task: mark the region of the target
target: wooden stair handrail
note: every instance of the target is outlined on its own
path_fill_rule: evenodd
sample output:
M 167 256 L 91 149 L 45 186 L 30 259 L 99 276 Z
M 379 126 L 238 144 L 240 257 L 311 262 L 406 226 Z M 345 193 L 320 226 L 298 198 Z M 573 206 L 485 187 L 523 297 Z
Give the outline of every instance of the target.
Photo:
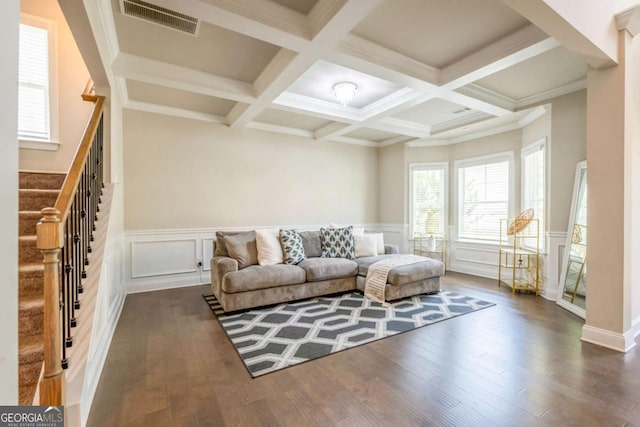
M 55 207 L 60 213 L 60 219 L 62 224 L 66 220 L 79 184 L 81 175 L 83 171 L 92 143 L 94 137 L 101 119 L 104 107 L 105 96 L 96 96 L 96 100 L 93 113 L 85 129 L 82 140 L 76 152 L 73 162 L 65 179 L 61 190 L 56 202 Z
M 62 186 L 60 193 L 53 208 L 49 207 L 42 209 L 41 213 L 43 217 L 36 226 L 37 240 L 37 247 L 43 253 L 44 280 L 44 373 L 40 386 L 40 405 L 55 406 L 64 405 L 64 391 L 65 385 L 63 368 L 61 363 L 63 351 L 62 347 L 63 327 L 61 319 L 61 304 L 60 259 L 63 252 L 65 233 L 65 223 L 72 207 L 92 145 L 102 119 L 105 97 L 92 95 L 96 98 L 93 112 L 89 120 L 71 166 Z

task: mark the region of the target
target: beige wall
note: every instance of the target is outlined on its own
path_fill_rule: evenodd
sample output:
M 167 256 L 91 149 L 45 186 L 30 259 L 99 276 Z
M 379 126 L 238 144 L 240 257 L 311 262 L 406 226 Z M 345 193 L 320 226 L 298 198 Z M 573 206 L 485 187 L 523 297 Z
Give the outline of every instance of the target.
M 58 139 L 60 146 L 59 151 L 47 151 L 28 149 L 20 149 L 20 170 L 30 170 L 67 172 L 76 150 L 92 109 L 92 103 L 82 101 L 80 96 L 90 76 L 84 63 L 68 26 L 57 2 L 52 0 L 21 0 L 21 12 L 51 20 L 57 22 L 57 62 L 58 84 Z
M 383 223 L 391 223 L 396 224 L 404 222 L 406 197 L 406 175 L 405 154 L 403 144 L 396 144 L 379 149 L 379 173 L 377 178 L 378 186 L 378 222 Z
M 248 129 L 234 129 L 215 124 L 130 110 L 124 110 L 125 226 L 126 230 L 288 225 L 312 225 L 330 223 L 375 223 L 377 218 L 378 149 L 338 143 L 312 143 L 311 139 Z
M 549 205 L 551 209 L 549 220 L 549 231 L 567 231 L 569 214 L 571 203 L 575 173 L 577 163 L 586 159 L 586 90 L 552 99 L 551 116 L 550 169 L 550 182 Z

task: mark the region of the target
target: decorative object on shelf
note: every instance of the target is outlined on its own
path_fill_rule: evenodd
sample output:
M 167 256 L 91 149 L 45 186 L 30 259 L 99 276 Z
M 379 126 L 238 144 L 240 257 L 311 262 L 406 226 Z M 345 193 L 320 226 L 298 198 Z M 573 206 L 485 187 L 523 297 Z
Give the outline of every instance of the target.
M 334 84 L 332 88 L 333 94 L 340 103 L 345 106 L 351 102 L 357 93 L 358 86 L 355 83 L 347 81 L 342 81 Z
M 446 260 L 447 238 L 444 233 L 432 233 L 428 234 L 424 233 L 414 233 L 413 242 L 413 253 L 416 255 L 424 256 L 442 261 L 445 265 L 445 270 L 447 265 Z
M 500 235 L 498 271 L 498 286 L 504 284 L 511 287 L 514 294 L 516 290 L 534 292 L 537 296 L 540 292 L 540 227 L 539 220 L 534 218 L 534 209 L 526 209 L 513 219 L 504 219 L 500 221 Z
M 534 210 L 531 208 L 529 208 L 520 213 L 509 225 L 507 232 L 507 235 L 513 235 L 522 232 L 530 223 L 534 216 Z
M 586 318 L 586 309 L 587 266 L 586 264 L 588 227 L 587 222 L 587 168 L 586 161 L 578 163 L 576 170 L 571 208 L 560 280 L 558 288 L 558 295 L 557 304 L 581 317 Z

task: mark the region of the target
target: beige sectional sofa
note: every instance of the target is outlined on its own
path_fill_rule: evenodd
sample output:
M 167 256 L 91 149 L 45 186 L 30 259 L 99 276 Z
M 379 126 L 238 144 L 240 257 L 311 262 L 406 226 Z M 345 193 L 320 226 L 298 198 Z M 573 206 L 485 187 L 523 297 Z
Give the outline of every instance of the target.
M 211 260 L 211 285 L 214 294 L 226 312 L 231 312 L 249 308 L 354 290 L 364 290 L 365 280 L 369 266 L 383 258 L 398 256 L 398 247 L 386 244 L 384 255 L 357 258 L 354 260 L 342 258 L 321 258 L 319 231 L 305 231 L 301 233 L 306 259 L 296 265 L 281 264 L 273 265 L 250 265 L 240 269 L 237 260 L 229 256 L 225 248 L 219 247 L 224 244 L 224 236 L 218 233 L 218 246 L 214 241 L 214 256 Z M 413 295 L 440 291 L 440 278 L 444 273 L 444 263 L 426 257 L 423 262 L 403 266 L 392 269 L 389 273 L 385 292 L 386 300 L 393 300 Z

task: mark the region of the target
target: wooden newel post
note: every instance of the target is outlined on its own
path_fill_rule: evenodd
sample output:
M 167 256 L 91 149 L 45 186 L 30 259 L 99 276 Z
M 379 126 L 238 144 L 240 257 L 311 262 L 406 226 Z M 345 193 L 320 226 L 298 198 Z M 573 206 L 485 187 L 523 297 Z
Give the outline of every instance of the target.
M 54 208 L 46 208 L 41 211 L 43 217 L 37 225 L 37 248 L 43 252 L 44 260 L 44 376 L 40 386 L 40 405 L 54 406 L 63 405 L 64 376 L 61 363 L 62 357 L 62 341 L 60 295 L 59 257 L 63 243 L 64 232 L 61 228 L 62 224 L 59 218 L 60 212 Z

